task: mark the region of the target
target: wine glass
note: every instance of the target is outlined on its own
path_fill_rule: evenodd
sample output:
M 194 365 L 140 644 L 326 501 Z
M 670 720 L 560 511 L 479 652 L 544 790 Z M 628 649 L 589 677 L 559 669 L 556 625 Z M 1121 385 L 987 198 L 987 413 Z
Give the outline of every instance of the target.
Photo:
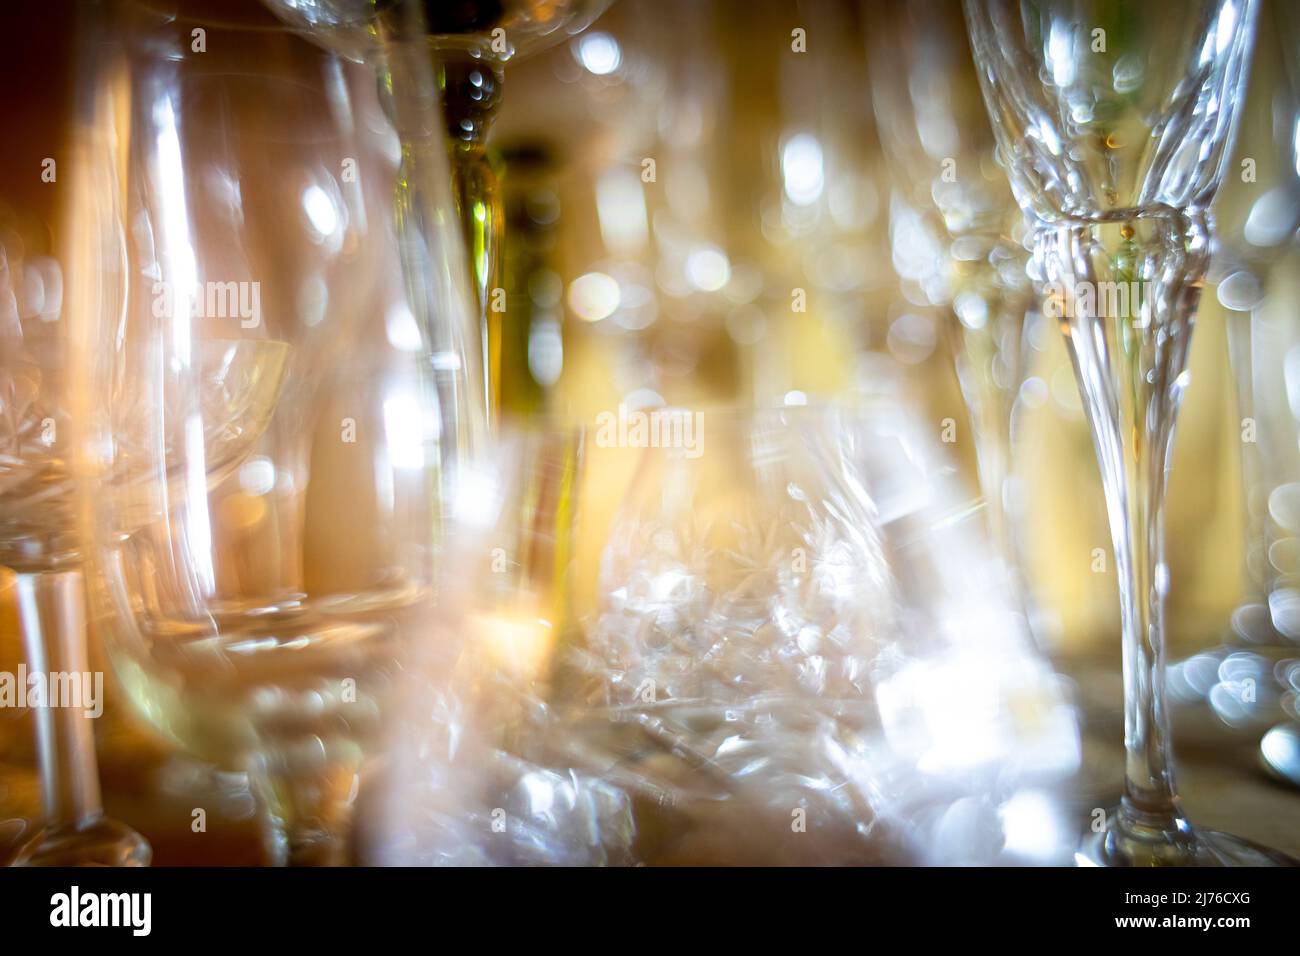
M 359 56 L 371 31 L 387 32 L 394 17 L 405 20 L 414 6 L 422 7 L 429 51 L 442 95 L 451 153 L 454 196 L 469 254 L 472 282 L 479 306 L 478 318 L 487 416 L 494 419 L 501 403 L 502 319 L 505 305 L 496 291 L 501 288 L 501 243 L 504 215 L 495 166 L 486 148 L 489 131 L 501 104 L 506 63 L 532 54 L 583 32 L 613 0 L 471 0 L 454 4 L 425 0 L 263 0 L 283 21 L 345 52 Z
M 111 195 L 111 157 L 93 129 L 93 116 L 102 102 L 92 83 L 97 12 L 82 5 L 75 11 L 13 11 L 3 50 L 4 120 L 13 140 L 2 161 L 3 189 L 0 193 L 0 563 L 12 570 L 28 668 L 52 694 L 33 708 L 43 803 L 43 830 L 18 851 L 18 862 L 34 865 L 147 865 L 152 855 L 148 844 L 130 828 L 103 815 L 91 718 L 102 708 L 103 676 L 90 670 L 85 613 L 85 552 L 76 494 L 81 426 L 73 370 L 75 327 L 111 302 L 113 282 L 111 249 L 119 227 Z M 52 77 L 45 98 L 19 94 L 35 72 Z M 102 492 L 109 495 L 117 481 L 109 481 Z M 71 695 L 52 696 L 60 685 Z
M 1262 865 L 1288 862 L 1285 857 L 1230 835 L 1194 829 L 1183 812 L 1175 787 L 1165 694 L 1163 610 L 1169 575 L 1164 560 L 1163 506 L 1176 413 L 1187 381 L 1187 350 L 1200 289 L 1209 265 L 1210 225 L 1206 211 L 1223 176 L 1253 36 L 1256 5 L 1250 0 L 1204 0 L 1191 4 L 1117 5 L 1089 0 L 1050 0 L 1032 5 L 1004 0 L 966 0 L 965 9 L 985 100 L 1017 200 L 1034 221 L 1034 275 L 1044 296 L 1043 310 L 1062 325 L 1089 419 L 1102 475 L 1120 583 L 1125 697 L 1126 775 L 1121 803 L 1078 854 L 1079 863 L 1098 865 Z
M 1194 703 L 1222 724 L 1264 738 L 1259 750 L 1264 763 L 1285 778 L 1295 779 L 1293 759 L 1280 754 L 1269 741 L 1295 733 L 1295 653 L 1300 634 L 1300 604 L 1294 565 L 1286 558 L 1300 527 L 1294 516 L 1300 467 L 1295 410 L 1288 390 L 1297 338 L 1286 277 L 1288 258 L 1296 253 L 1300 213 L 1300 148 L 1295 135 L 1300 116 L 1300 87 L 1293 57 L 1300 51 L 1300 20 L 1291 4 L 1261 0 L 1259 29 L 1236 149 L 1214 207 L 1216 225 L 1211 278 L 1224 311 L 1241 431 L 1241 475 L 1244 495 L 1246 592 L 1233 614 L 1231 636 L 1222 646 L 1196 654 L 1170 668 L 1170 688 L 1176 700 Z
M 994 159 L 996 143 L 986 116 L 979 108 L 976 75 L 957 0 L 929 0 L 873 6 L 867 33 L 872 99 L 885 155 L 889 158 L 895 194 L 890 202 L 895 268 L 931 304 L 951 309 L 949 328 L 956 373 L 972 417 L 979 475 L 993 537 L 1029 620 L 1028 595 L 1020 573 L 1014 526 L 1013 413 L 1025 370 L 1027 320 L 1036 314 L 1033 290 L 1025 273 L 1023 217 Z
M 1286 258 L 1296 250 L 1296 232 L 1300 225 L 1300 184 L 1295 127 L 1300 115 L 1300 89 L 1290 64 L 1292 50 L 1300 50 L 1300 23 L 1287 4 L 1261 0 L 1260 24 L 1233 157 L 1213 207 L 1215 222 L 1210 280 L 1225 316 L 1229 355 L 1240 417 L 1246 590 L 1232 616 L 1230 641 L 1170 667 L 1170 688 L 1178 700 L 1203 701 L 1229 725 L 1266 727 L 1277 718 L 1279 694 L 1289 687 L 1284 668 L 1271 675 L 1274 666 L 1294 652 L 1292 644 L 1300 635 L 1293 580 L 1284 556 L 1290 536 L 1291 484 L 1300 473 L 1300 450 L 1295 447 L 1295 423 L 1287 392 L 1287 356 L 1295 337 L 1289 310 L 1282 306 L 1289 294 L 1285 281 Z M 1248 701 L 1243 693 L 1245 679 L 1257 680 L 1258 697 Z M 1219 680 L 1207 680 L 1207 669 L 1213 667 Z
M 221 4 L 142 0 L 122 6 L 100 85 L 115 97 L 110 121 L 124 175 L 126 293 L 119 315 L 89 330 L 81 373 L 102 411 L 94 417 L 98 471 L 142 473 L 123 499 L 90 501 L 111 623 L 110 656 L 138 711 L 157 728 L 206 761 L 250 774 L 272 860 L 300 864 L 338 863 L 345 858 L 349 817 L 391 674 L 430 602 L 443 488 L 473 447 L 473 405 L 466 400 L 469 359 L 454 336 L 469 308 L 423 36 L 389 35 L 358 64 L 309 43 L 254 2 Z M 251 435 L 236 455 L 221 453 L 221 441 Z
M 1078 733 L 1057 679 L 1029 645 L 989 566 L 978 519 L 954 495 L 951 476 L 909 413 L 884 400 L 864 411 L 808 406 L 746 412 L 672 409 L 608 412 L 584 430 L 530 433 L 506 444 L 456 498 L 455 573 L 442 593 L 434 636 L 407 670 L 374 852 L 381 862 L 403 864 L 774 864 L 1062 862 L 1074 843 L 1057 789 L 1078 763 Z
M 1286 330 L 1269 318 L 1268 297 L 1277 290 L 1278 264 L 1295 246 L 1296 231 L 1300 226 L 1300 175 L 1295 128 L 1300 116 L 1300 90 L 1291 59 L 1300 46 L 1300 23 L 1285 3 L 1261 3 L 1261 28 L 1253 59 L 1248 94 L 1242 107 L 1241 134 L 1224 186 L 1216 197 L 1213 275 L 1220 303 L 1229 311 L 1227 324 L 1230 356 L 1238 391 L 1237 400 L 1243 424 L 1254 423 L 1260 433 L 1243 445 L 1242 476 L 1247 499 L 1248 577 L 1253 592 L 1234 614 L 1233 631 L 1247 643 L 1283 644 L 1300 636 L 1300 621 L 1284 596 L 1274 597 L 1278 575 L 1267 554 L 1271 536 L 1266 527 L 1267 496 L 1297 471 L 1287 432 L 1290 427 L 1282 359 L 1287 349 Z

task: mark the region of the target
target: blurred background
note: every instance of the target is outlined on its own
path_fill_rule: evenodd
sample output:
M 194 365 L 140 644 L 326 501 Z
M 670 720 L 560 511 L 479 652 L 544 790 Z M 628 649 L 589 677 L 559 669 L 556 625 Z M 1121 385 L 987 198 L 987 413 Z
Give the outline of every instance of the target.
M 993 156 L 962 153 L 965 123 L 987 124 L 972 72 L 939 82 L 941 50 L 904 46 L 910 17 L 943 16 L 965 44 L 960 3 L 932 3 L 909 15 L 900 4 L 832 0 L 618 0 L 580 36 L 509 65 L 503 104 L 489 131 L 489 153 L 504 198 L 501 410 L 505 420 L 587 423 L 611 407 L 799 405 L 902 395 L 929 426 L 972 505 L 983 513 L 978 425 L 958 375 L 963 341 L 952 329 L 983 327 L 963 314 L 951 217 L 936 229 L 915 196 L 941 197 L 946 162 L 956 158 L 959 180 L 972 163 L 996 180 Z M 1218 268 L 1204 292 L 1190 360 L 1192 382 L 1179 422 L 1168 511 L 1171 662 L 1254 641 L 1243 606 L 1267 606 L 1291 559 L 1269 490 L 1242 479 L 1283 468 L 1296 451 L 1293 397 L 1300 364 L 1300 274 L 1291 234 L 1269 237 L 1268 280 L 1242 299 L 1239 270 Z M 1117 583 L 1095 455 L 1062 336 L 1030 306 L 1014 361 L 990 378 L 1013 417 L 1002 498 L 1029 604 L 1034 639 L 1072 686 L 1088 727 L 1102 740 L 1084 764 L 1104 768 L 1081 802 L 1094 807 L 1118 787 L 1121 690 Z M 218 851 L 218 862 L 256 862 L 251 802 L 238 783 L 178 761 L 109 694 L 110 713 L 97 727 L 108 810 L 146 833 L 159 863 L 194 861 L 187 817 L 153 812 L 159 802 L 218 798 L 210 826 L 237 835 Z M 1251 836 L 1295 853 L 1295 793 L 1266 777 L 1250 745 L 1233 744 L 1233 724 L 1189 684 L 1177 717 L 1179 755 L 1206 752 L 1206 770 L 1193 760 L 1185 773 L 1186 800 L 1197 821 L 1239 830 L 1223 813 L 1268 818 Z M 1283 58 L 1258 55 L 1234 159 L 1216 213 L 1230 228 L 1244 229 L 1253 209 L 1288 172 L 1276 143 Z M 6 91 L 33 104 L 22 135 L 10 134 L 0 164 L 30 163 L 24 143 L 40 141 L 41 113 L 31 80 L 39 63 L 40 97 L 58 96 L 60 32 L 33 21 L 32 62 L 1 63 Z M 29 714 L 0 708 L 0 825 L 35 816 L 38 798 Z M 10 590 L 0 606 L 0 670 L 15 670 L 22 654 Z M 899 89 L 916 114 L 918 151 L 892 142 Z M 1257 367 L 1244 388 L 1232 352 L 1243 331 Z M 1279 430 L 1248 428 L 1262 399 Z M 1252 322 L 1277 334 L 1267 349 L 1249 344 Z M 1285 600 L 1274 600 L 1273 626 L 1287 623 Z M 1223 788 L 1243 788 L 1228 811 Z M 1271 198 L 1295 211 L 1295 192 Z M 1253 159 L 1254 182 L 1235 174 Z
M 511 86 L 492 134 L 508 200 L 505 406 L 511 416 L 551 415 L 582 422 L 613 406 L 809 402 L 899 388 L 920 404 L 975 497 L 979 489 L 974 428 L 955 374 L 947 327 L 953 315 L 928 299 L 908 236 L 891 237 L 891 182 L 875 114 L 867 53 L 870 28 L 887 26 L 890 5 L 839 3 L 620 2 L 576 41 L 510 67 Z M 1089 434 L 1062 339 L 1054 325 L 1038 318 L 1030 331 L 1015 458 L 1026 569 L 1040 608 L 1039 637 L 1054 656 L 1117 660 L 1117 594 L 1104 507 Z M 1171 632 L 1176 657 L 1222 640 L 1243 591 L 1245 551 L 1241 429 L 1228 353 L 1228 323 L 1249 320 L 1222 307 L 1212 287 L 1205 294 L 1191 361 L 1194 382 L 1181 417 L 1170 506 Z M 986 124 L 977 88 L 952 107 Z M 940 143 L 917 181 L 938 180 L 945 156 Z M 1272 148 L 1243 138 L 1237 151 L 1268 156 Z M 790 50 L 797 29 L 809 37 L 806 56 Z M 958 4 L 946 4 L 954 27 L 963 30 Z M 807 309 L 791 307 L 801 291 Z

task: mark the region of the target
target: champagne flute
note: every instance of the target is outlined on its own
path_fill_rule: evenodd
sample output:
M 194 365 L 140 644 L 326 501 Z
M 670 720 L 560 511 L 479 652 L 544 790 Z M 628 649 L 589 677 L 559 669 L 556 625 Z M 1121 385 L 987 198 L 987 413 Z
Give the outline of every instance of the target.
M 1165 695 L 1164 600 L 1169 580 L 1164 558 L 1163 506 L 1176 413 L 1187 381 L 1187 350 L 1200 290 L 1209 264 L 1210 226 L 1206 211 L 1222 178 L 1253 36 L 1256 5 L 1252 0 L 1200 0 L 1194 4 L 1115 4 L 1090 0 L 1047 0 L 1032 5 L 1004 0 L 966 0 L 966 14 L 985 98 L 1017 200 L 1034 221 L 1034 274 L 1043 293 L 1045 313 L 1061 322 L 1093 433 L 1106 498 L 1120 582 L 1125 698 L 1126 775 L 1121 804 L 1077 854 L 1081 865 L 1263 865 L 1288 862 L 1286 857 L 1227 834 L 1194 829 L 1182 809 L 1175 786 Z
M 1245 565 L 1247 591 L 1233 614 L 1231 638 L 1222 646 L 1171 667 L 1171 683 L 1178 698 L 1202 704 L 1224 724 L 1258 734 L 1261 762 L 1285 781 L 1296 782 L 1295 750 L 1284 745 L 1296 732 L 1294 655 L 1300 636 L 1300 591 L 1294 565 L 1286 557 L 1300 529 L 1294 515 L 1300 469 L 1295 408 L 1289 388 L 1296 345 L 1296 324 L 1289 308 L 1284 262 L 1296 252 L 1300 215 L 1300 144 L 1295 135 L 1300 116 L 1300 76 L 1294 58 L 1300 51 L 1300 18 L 1290 3 L 1261 0 L 1260 24 L 1247 98 L 1243 104 L 1239 143 L 1224 186 L 1216 199 L 1215 276 L 1218 299 L 1226 311 L 1229 352 L 1242 431 L 1241 460 L 1246 542 Z M 1215 679 L 1203 680 L 1210 669 Z
M 896 266 L 932 303 L 952 310 L 949 328 L 956 373 L 973 422 L 979 476 L 993 539 L 1030 622 L 1027 588 L 1020 573 L 1014 524 L 1013 413 L 1024 374 L 1026 320 L 1035 314 L 1034 292 L 1026 276 L 1022 216 L 994 159 L 995 143 L 992 129 L 978 105 L 978 85 L 957 0 L 926 0 L 920 3 L 891 2 L 873 13 L 867 33 L 872 96 L 883 149 L 890 163 L 896 193 L 891 203 Z
M 423 36 L 391 34 L 358 64 L 307 42 L 251 0 L 221 4 L 143 0 L 123 5 L 101 86 L 115 96 L 112 126 L 125 179 L 127 293 L 120 318 L 91 329 L 81 371 L 106 407 L 95 419 L 99 469 L 111 473 L 131 462 L 150 479 L 133 482 L 128 501 L 90 501 L 113 629 L 110 655 L 140 714 L 193 753 L 225 768 L 248 771 L 261 809 L 268 855 L 277 862 L 326 865 L 346 859 L 350 814 L 391 674 L 430 601 L 442 491 L 474 441 L 466 385 L 470 362 L 453 347 L 468 304 Z M 222 468 L 205 434 L 257 436 L 245 453 Z M 239 372 L 216 379 L 211 367 Z
M 1223 311 L 1240 428 L 1245 550 L 1245 590 L 1231 617 L 1231 633 L 1221 646 L 1199 652 L 1169 667 L 1169 688 L 1176 702 L 1192 704 L 1217 718 L 1204 726 L 1217 735 L 1224 724 L 1245 732 L 1263 732 L 1281 718 L 1295 719 L 1289 661 L 1294 655 L 1300 631 L 1295 573 L 1286 556 L 1298 527 L 1291 517 L 1300 463 L 1294 412 L 1288 399 L 1288 356 L 1295 343 L 1295 324 L 1286 306 L 1285 258 L 1296 250 L 1296 232 L 1300 225 L 1300 172 L 1297 168 L 1296 122 L 1300 119 L 1300 88 L 1290 67 L 1290 50 L 1300 50 L 1300 23 L 1286 4 L 1263 0 L 1247 96 L 1242 105 L 1238 142 L 1223 185 L 1214 202 L 1215 226 L 1210 280 Z
M 1241 142 L 1224 186 L 1216 201 L 1215 270 L 1220 303 L 1229 311 L 1228 338 L 1242 424 L 1253 422 L 1259 433 L 1242 447 L 1242 480 L 1247 499 L 1248 580 L 1253 591 L 1233 616 L 1234 633 L 1245 643 L 1281 647 L 1300 638 L 1300 623 L 1291 586 L 1268 552 L 1275 540 L 1288 537 L 1294 529 L 1270 524 L 1268 512 L 1286 513 L 1288 491 L 1269 501 L 1273 492 L 1296 478 L 1300 464 L 1295 448 L 1293 412 L 1288 408 L 1284 359 L 1290 344 L 1290 323 L 1271 317 L 1269 297 L 1279 293 L 1279 263 L 1296 248 L 1296 233 L 1300 226 L 1300 143 L 1296 139 L 1296 125 L 1300 120 L 1300 85 L 1293 60 L 1300 47 L 1300 18 L 1284 3 L 1264 2 L 1248 97 L 1243 106 Z

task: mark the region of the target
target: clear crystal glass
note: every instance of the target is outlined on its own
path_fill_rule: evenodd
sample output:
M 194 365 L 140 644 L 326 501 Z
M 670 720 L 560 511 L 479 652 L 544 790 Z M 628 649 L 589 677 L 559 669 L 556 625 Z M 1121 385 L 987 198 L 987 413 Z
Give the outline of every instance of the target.
M 1046 314 L 1061 321 L 1090 423 L 1104 486 L 1121 589 L 1126 765 L 1124 796 L 1102 831 L 1079 852 L 1080 862 L 1107 865 L 1257 865 L 1285 859 L 1232 836 L 1193 829 L 1180 807 L 1174 780 L 1165 689 L 1163 608 L 1168 582 L 1164 560 L 1163 507 L 1176 414 L 1187 379 L 1187 350 L 1198 299 L 1209 265 L 1211 225 L 1205 213 L 1222 179 L 1252 41 L 1256 8 L 1252 0 L 1200 0 L 1196 3 L 1119 5 L 1091 0 L 967 0 L 965 8 L 985 97 L 1016 198 L 1034 221 L 1035 270 Z
M 1213 718 L 1194 725 L 1220 737 L 1225 726 L 1242 735 L 1243 745 L 1258 744 L 1263 763 L 1285 780 L 1294 780 L 1297 766 L 1294 749 L 1284 745 L 1296 732 L 1295 690 L 1300 673 L 1294 661 L 1300 637 L 1300 576 L 1288 556 L 1300 534 L 1300 444 L 1291 382 L 1300 327 L 1291 304 L 1295 290 L 1287 279 L 1300 249 L 1300 143 L 1295 135 L 1300 118 L 1300 79 L 1295 58 L 1300 54 L 1300 10 L 1285 0 L 1261 0 L 1256 44 L 1235 149 L 1213 207 L 1215 226 L 1209 287 L 1213 289 L 1226 326 L 1229 356 L 1236 387 L 1245 540 L 1244 565 L 1245 587 L 1222 645 L 1200 651 L 1170 667 L 1170 691 L 1174 701 L 1195 707 L 1197 717 Z
M 478 305 L 476 336 L 481 343 L 481 374 L 488 417 L 495 418 L 501 405 L 503 332 L 501 311 L 491 309 L 491 297 L 502 284 L 502 234 L 505 218 L 496 165 L 488 151 L 488 136 L 502 102 L 506 64 L 577 35 L 599 17 L 612 0 L 463 0 L 454 4 L 435 0 L 262 0 L 279 17 L 312 38 L 356 58 L 364 58 L 371 36 L 418 19 L 428 36 L 428 53 L 442 95 L 453 177 L 453 193 L 469 255 L 472 285 Z
M 99 83 L 113 98 L 102 123 L 116 145 L 125 224 L 115 260 L 125 280 L 114 310 L 87 325 L 79 372 L 96 401 L 89 413 L 98 476 L 130 475 L 122 496 L 89 499 L 115 668 L 141 715 L 193 754 L 252 779 L 271 861 L 329 865 L 347 860 L 351 811 L 368 764 L 391 677 L 432 599 L 443 491 L 473 447 L 481 418 L 464 318 L 472 314 L 464 261 L 447 184 L 445 145 L 422 32 L 387 36 L 359 64 L 307 41 L 254 2 L 224 6 L 216 18 L 201 1 L 142 0 L 118 7 Z
M 94 687 L 86 624 L 86 549 L 77 497 L 85 408 L 76 371 L 77 329 L 112 305 L 116 279 L 112 249 L 121 228 L 110 188 L 112 153 L 93 122 L 105 99 L 95 84 L 95 41 L 103 24 L 96 8 L 84 4 L 70 21 L 48 11 L 11 10 L 1 58 L 6 88 L 2 117 L 13 138 L 0 187 L 0 564 L 11 571 L 29 675 L 78 680 L 81 701 L 49 700 L 33 708 L 43 805 L 43 830 L 19 851 L 19 862 L 43 866 L 148 865 L 152 851 L 139 834 L 103 814 L 95 749 L 93 710 L 85 691 Z M 35 73 L 61 76 L 65 70 L 74 78 L 66 86 L 53 80 L 36 95 L 19 94 Z M 111 497 L 114 482 L 98 490 Z
M 1028 643 L 991 564 L 977 514 L 958 496 L 926 429 L 890 402 L 865 413 L 812 406 L 741 413 L 658 410 L 659 421 L 696 422 L 689 445 L 649 441 L 647 423 L 522 436 L 488 459 L 458 499 L 453 568 L 436 614 L 435 637 L 407 670 L 375 853 L 382 862 L 404 864 L 638 864 L 1059 863 L 1069 859 L 1075 835 L 1059 796 L 1080 757 L 1074 717 L 1056 677 Z
M 929 302 L 949 312 L 947 326 L 960 386 L 972 419 L 980 483 L 992 535 L 1028 620 L 1032 617 L 1029 596 L 1019 568 L 1013 464 L 1013 422 L 1028 349 L 1025 337 L 1037 315 L 1034 291 L 1024 269 L 1028 258 L 1021 212 L 994 157 L 996 140 L 984 111 L 959 0 L 924 0 L 872 10 L 871 29 L 867 31 L 872 103 L 893 183 L 890 210 L 894 264 L 904 281 L 914 283 Z

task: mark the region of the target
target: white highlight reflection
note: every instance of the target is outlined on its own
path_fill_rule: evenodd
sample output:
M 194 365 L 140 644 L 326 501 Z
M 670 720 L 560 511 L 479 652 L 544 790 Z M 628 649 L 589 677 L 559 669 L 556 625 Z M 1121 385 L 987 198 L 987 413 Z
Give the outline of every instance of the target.
M 600 272 L 590 272 L 576 278 L 570 285 L 568 299 L 569 306 L 579 318 L 591 322 L 597 322 L 609 317 L 617 310 L 621 300 L 620 289 L 617 281 L 610 276 Z
M 594 32 L 583 35 L 578 43 L 578 57 L 585 69 L 597 76 L 606 76 L 616 71 L 621 63 L 621 49 L 616 40 L 608 33 Z
M 190 321 L 193 308 L 193 293 L 198 283 L 197 266 L 187 214 L 185 177 L 175 113 L 171 101 L 164 99 L 155 106 L 154 120 L 159 129 L 156 146 L 157 180 L 160 186 L 161 230 L 159 241 L 163 257 L 161 279 L 169 284 L 173 298 L 172 325 L 172 345 L 176 359 L 188 366 L 192 361 L 192 343 Z
M 686 275 L 692 286 L 698 290 L 710 292 L 717 291 L 727 285 L 731 274 L 730 263 L 726 255 L 715 246 L 703 246 L 692 251 L 686 260 Z
M 781 161 L 785 193 L 791 201 L 799 205 L 811 205 L 819 199 L 824 189 L 824 163 L 822 146 L 815 137 L 807 133 L 799 133 L 789 139 L 783 147 Z
M 648 226 L 644 196 L 640 179 L 636 173 L 625 169 L 611 169 L 601 174 L 597 181 L 596 196 L 598 217 L 602 238 L 612 254 L 631 256 L 641 251 L 647 242 Z
M 384 428 L 389 461 L 392 468 L 417 470 L 423 468 L 425 463 L 422 422 L 422 407 L 418 397 L 413 391 L 403 389 L 392 392 L 383 402 Z
M 338 228 L 340 219 L 338 209 L 333 199 L 319 186 L 313 184 L 304 190 L 302 198 L 303 209 L 313 230 L 322 238 L 332 236 Z

